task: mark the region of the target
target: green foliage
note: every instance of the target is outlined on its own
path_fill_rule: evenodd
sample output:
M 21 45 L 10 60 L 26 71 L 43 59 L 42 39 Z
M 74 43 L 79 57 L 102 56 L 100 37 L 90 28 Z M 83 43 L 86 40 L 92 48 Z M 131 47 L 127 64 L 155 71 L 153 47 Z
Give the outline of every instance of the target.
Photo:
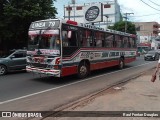
M 125 21 L 122 21 L 115 23 L 114 26 L 110 26 L 107 28 L 119 31 L 125 32 L 125 25 Z M 131 22 L 127 21 L 127 31 L 126 32 L 132 34 L 136 34 L 135 25 Z
M 26 46 L 27 44 L 28 29 L 31 22 L 38 20 L 51 18 L 55 18 L 55 14 L 57 14 L 56 8 L 54 6 L 54 1 L 56 0 L 1 0 L 0 3 L 0 40 L 13 42 L 19 41 L 23 43 L 23 46 Z M 22 45 L 19 45 L 19 47 L 21 46 L 22 48 Z

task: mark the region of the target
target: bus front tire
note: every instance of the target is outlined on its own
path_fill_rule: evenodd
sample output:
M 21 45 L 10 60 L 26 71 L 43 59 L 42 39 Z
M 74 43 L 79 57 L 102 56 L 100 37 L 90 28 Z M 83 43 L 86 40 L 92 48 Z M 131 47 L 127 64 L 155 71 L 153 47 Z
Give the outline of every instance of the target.
M 89 67 L 87 63 L 85 62 L 81 62 L 78 67 L 78 78 L 84 78 L 88 76 L 89 72 Z

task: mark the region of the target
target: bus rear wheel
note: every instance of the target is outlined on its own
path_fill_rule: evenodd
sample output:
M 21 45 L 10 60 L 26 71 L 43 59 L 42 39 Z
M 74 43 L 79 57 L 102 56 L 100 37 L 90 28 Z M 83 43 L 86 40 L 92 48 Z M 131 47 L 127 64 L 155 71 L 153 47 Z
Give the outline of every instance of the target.
M 88 76 L 89 72 L 89 65 L 85 62 L 81 62 L 78 67 L 78 78 L 84 78 Z

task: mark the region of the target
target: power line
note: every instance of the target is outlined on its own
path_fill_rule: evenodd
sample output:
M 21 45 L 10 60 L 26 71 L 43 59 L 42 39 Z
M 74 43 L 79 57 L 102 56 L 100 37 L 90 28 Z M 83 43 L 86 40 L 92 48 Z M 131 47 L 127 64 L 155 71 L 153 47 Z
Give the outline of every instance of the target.
M 154 14 L 143 15 L 137 16 L 129 16 L 132 17 L 142 17 L 155 15 L 160 14 L 160 13 L 156 13 Z
M 139 1 L 141 1 L 148 6 L 158 11 L 160 11 L 160 10 L 153 7 L 142 0 Z
M 160 5 L 150 0 L 149 0 L 150 2 L 158 6 L 160 6 Z

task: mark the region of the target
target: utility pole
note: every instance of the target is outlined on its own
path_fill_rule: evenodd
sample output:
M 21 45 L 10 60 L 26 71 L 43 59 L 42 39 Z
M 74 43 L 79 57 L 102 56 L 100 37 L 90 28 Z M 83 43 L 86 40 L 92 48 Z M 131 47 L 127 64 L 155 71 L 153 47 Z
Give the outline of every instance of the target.
M 128 17 L 127 16 L 135 13 L 125 13 L 125 17 L 122 18 L 125 18 L 125 34 L 127 31 L 127 21 Z
M 109 21 L 108 20 L 109 16 L 108 15 L 104 16 L 106 17 L 106 23 L 108 29 L 108 23 Z
M 65 18 L 65 4 L 64 6 L 64 20 Z
M 74 22 L 75 20 L 75 0 L 72 0 L 72 2 L 74 10 Z
M 70 20 L 70 13 L 71 9 L 69 3 L 68 5 L 68 20 Z

